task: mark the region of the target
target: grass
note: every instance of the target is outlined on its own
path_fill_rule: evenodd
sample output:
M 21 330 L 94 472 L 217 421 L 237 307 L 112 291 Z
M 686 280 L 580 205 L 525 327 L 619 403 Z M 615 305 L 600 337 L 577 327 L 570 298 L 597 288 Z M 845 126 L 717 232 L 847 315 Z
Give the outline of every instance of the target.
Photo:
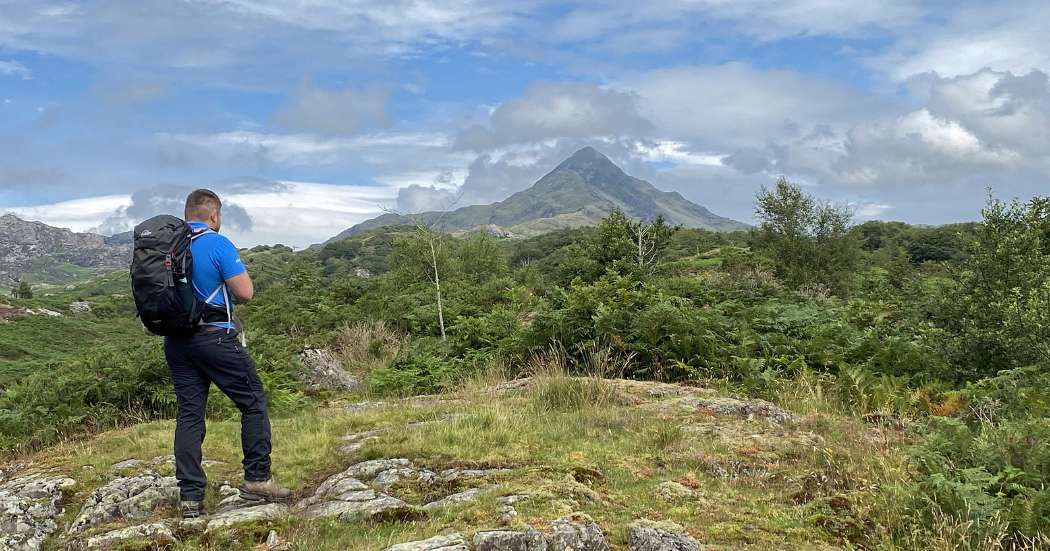
M 667 519 L 686 526 L 697 539 L 713 548 L 800 549 L 835 548 L 845 540 L 820 524 L 833 525 L 826 519 L 814 521 L 813 504 L 827 494 L 858 495 L 899 472 L 899 453 L 890 443 L 867 447 L 867 429 L 843 417 L 820 416 L 791 428 L 740 419 L 717 418 L 661 402 L 630 387 L 600 380 L 547 374 L 536 376 L 528 388 L 518 393 L 497 394 L 479 380 L 441 401 L 396 401 L 376 409 L 353 412 L 335 404 L 274 421 L 274 466 L 279 480 L 304 494 L 328 476 L 355 462 L 380 457 L 406 457 L 433 470 L 457 466 L 510 468 L 513 472 L 498 478 L 502 494 L 527 493 L 534 497 L 518 504 L 518 523 L 544 528 L 549 520 L 574 512 L 586 513 L 600 523 L 615 548 L 625 549 L 627 527 L 635 518 Z M 178 549 L 250 549 L 274 528 L 297 549 L 382 549 L 391 544 L 458 530 L 466 534 L 500 525 L 494 497 L 419 518 L 355 523 L 307 522 L 294 516 L 270 526 L 247 526 L 186 541 Z M 38 466 L 66 471 L 81 483 L 76 502 L 109 477 L 109 465 L 128 458 L 148 459 L 168 453 L 174 425 L 166 420 L 109 432 L 89 441 L 63 443 L 34 457 Z M 204 457 L 224 462 L 207 468 L 211 482 L 238 481 L 240 453 L 237 422 L 210 422 Z M 349 458 L 336 453 L 344 434 L 380 429 L 381 435 Z M 659 496 L 659 484 L 674 480 L 695 488 L 695 497 L 669 502 Z M 439 496 L 432 490 L 402 484 L 398 493 L 413 503 Z

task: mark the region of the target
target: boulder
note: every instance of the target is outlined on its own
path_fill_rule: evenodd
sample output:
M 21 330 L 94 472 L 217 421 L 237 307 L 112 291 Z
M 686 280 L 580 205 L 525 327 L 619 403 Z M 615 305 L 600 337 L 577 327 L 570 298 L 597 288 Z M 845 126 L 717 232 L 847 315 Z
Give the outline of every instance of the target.
M 352 391 L 358 388 L 360 384 L 358 380 L 345 371 L 339 361 L 326 349 L 306 349 L 300 355 L 300 365 L 299 376 L 308 389 L 315 391 L 323 390 Z
M 117 478 L 92 493 L 85 502 L 80 512 L 69 528 L 68 533 L 74 535 L 81 533 L 88 529 L 122 519 L 140 519 L 149 517 L 155 510 L 168 506 L 176 506 L 180 497 L 175 477 L 163 477 L 151 471 L 134 476 Z
M 548 551 L 547 541 L 540 532 L 530 528 L 525 531 L 495 530 L 478 532 L 473 536 L 474 551 Z
M 424 540 L 399 544 L 387 548 L 382 551 L 469 551 L 465 541 L 459 533 L 442 536 L 437 536 Z
M 236 525 L 250 522 L 276 520 L 289 514 L 289 506 L 278 503 L 269 503 L 263 505 L 234 509 L 214 515 L 208 520 L 206 533 Z
M 92 307 L 91 303 L 84 301 L 76 301 L 71 303 L 68 307 L 71 313 L 76 314 L 83 314 L 92 312 Z
M 599 526 L 589 518 L 576 519 L 570 518 L 563 518 L 551 522 L 551 534 L 548 539 L 548 551 L 610 551 L 607 543 L 603 532 Z
M 628 530 L 628 550 L 633 551 L 702 551 L 702 547 L 697 541 L 688 535 L 682 527 L 672 522 L 656 522 L 643 519 L 631 524 Z

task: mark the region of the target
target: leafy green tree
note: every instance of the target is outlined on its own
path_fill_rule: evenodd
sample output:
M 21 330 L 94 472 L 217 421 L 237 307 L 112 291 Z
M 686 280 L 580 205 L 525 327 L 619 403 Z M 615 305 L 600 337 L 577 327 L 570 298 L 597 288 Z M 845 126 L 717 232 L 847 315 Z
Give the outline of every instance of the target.
M 26 299 L 33 299 L 33 294 L 31 286 L 27 281 L 23 280 L 19 282 L 17 287 L 13 290 L 13 294 L 15 298 Z
M 679 228 L 668 224 L 661 214 L 651 221 L 635 221 L 619 210 L 613 210 L 598 226 L 595 231 L 587 234 L 583 240 L 570 246 L 568 253 L 569 257 L 563 265 L 563 279 L 567 282 L 578 276 L 585 281 L 593 281 L 608 272 L 624 275 L 649 270 L 663 255 Z
M 958 276 L 957 288 L 950 290 L 945 298 L 940 322 L 954 337 L 948 345 L 960 377 L 970 380 L 995 374 L 1002 370 L 1050 361 L 1050 227 L 1050 198 L 1036 197 L 1026 203 L 991 200 L 982 212 L 983 218 L 970 249 L 970 256 Z
M 757 195 L 756 214 L 761 223 L 752 244 L 773 259 L 777 275 L 795 288 L 822 284 L 840 295 L 848 291 L 850 281 L 859 260 L 859 249 L 850 233 L 852 214 L 848 208 L 819 201 L 807 194 L 797 185 L 781 177 L 772 190 L 764 189 Z

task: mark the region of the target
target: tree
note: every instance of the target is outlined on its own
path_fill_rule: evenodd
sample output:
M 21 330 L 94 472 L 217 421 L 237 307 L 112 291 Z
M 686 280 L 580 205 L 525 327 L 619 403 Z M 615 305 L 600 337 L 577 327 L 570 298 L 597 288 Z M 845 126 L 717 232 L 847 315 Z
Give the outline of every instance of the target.
M 772 258 L 777 276 L 796 288 L 822 284 L 838 294 L 846 293 L 859 258 L 859 249 L 850 233 L 852 213 L 849 208 L 819 201 L 802 191 L 801 187 L 781 177 L 772 190 L 763 188 L 756 197 L 756 215 L 761 222 L 751 244 Z
M 428 221 L 424 221 L 421 216 L 413 217 L 414 230 L 411 238 L 416 241 L 416 247 L 409 247 L 415 250 L 417 258 L 422 258 L 426 275 L 435 288 L 436 301 L 439 329 L 442 340 L 447 340 L 444 313 L 441 274 L 443 273 L 442 266 L 447 264 L 448 255 L 445 249 L 446 235 L 438 230 L 444 217 L 462 197 L 462 192 Z M 390 210 L 386 212 L 397 214 Z
M 958 275 L 958 285 L 945 298 L 939 322 L 952 335 L 948 347 L 959 379 L 973 379 L 994 375 L 1001 370 L 1050 362 L 1050 198 L 1036 197 L 1025 203 L 1015 202 L 1008 204 L 992 199 L 982 211 L 983 219 L 969 248 L 969 255 Z
M 31 286 L 27 281 L 23 280 L 19 282 L 18 287 L 13 290 L 13 294 L 15 298 L 26 299 L 33 299 L 33 294 Z
M 585 281 L 594 281 L 609 271 L 624 275 L 638 272 L 651 268 L 664 253 L 678 227 L 668 225 L 661 214 L 649 222 L 633 220 L 617 208 L 600 222 L 595 231 L 586 234 L 583 240 L 570 246 L 567 260 L 563 267 L 563 279 L 567 282 L 578 276 Z

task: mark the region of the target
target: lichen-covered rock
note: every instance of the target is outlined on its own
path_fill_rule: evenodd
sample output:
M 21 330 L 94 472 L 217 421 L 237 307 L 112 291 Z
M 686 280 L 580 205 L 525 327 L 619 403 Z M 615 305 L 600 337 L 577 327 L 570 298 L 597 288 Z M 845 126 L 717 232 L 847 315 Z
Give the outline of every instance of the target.
M 71 535 L 76 535 L 88 529 L 121 519 L 139 519 L 149 517 L 153 511 L 166 506 L 178 505 L 179 493 L 175 477 L 163 477 L 151 471 L 134 476 L 117 478 L 93 492 L 87 499 L 80 512 L 67 531 Z
M 137 468 L 141 466 L 145 463 L 144 461 L 139 459 L 131 458 L 113 464 L 109 469 L 114 472 L 119 472 L 119 471 Z
M 668 481 L 658 485 L 658 493 L 663 500 L 670 502 L 675 502 L 684 501 L 695 497 L 695 492 L 688 487 L 678 482 L 672 481 Z
M 342 474 L 363 480 L 373 480 L 379 473 L 393 469 L 400 468 L 415 468 L 410 460 L 402 458 L 395 459 L 379 459 L 362 462 L 351 466 L 345 470 Z
M 323 390 L 351 391 L 356 389 L 361 384 L 358 380 L 345 371 L 340 363 L 329 351 L 322 349 L 306 349 L 300 355 L 300 365 L 299 376 L 308 389 L 316 391 Z
M 71 479 L 64 477 L 51 477 L 39 474 L 33 474 L 16 478 L 0 484 L 0 551 L 38 551 L 47 537 L 57 529 L 56 517 L 62 513 L 63 492 L 74 487 L 76 483 Z
M 73 544 L 68 547 L 71 549 L 76 548 L 88 550 L 115 548 L 133 542 L 139 545 L 148 544 L 155 546 L 162 546 L 175 544 L 177 540 L 172 530 L 171 522 L 160 522 L 133 526 L 115 530 L 96 536 L 90 537 L 79 545 Z
M 447 469 L 438 474 L 437 478 L 437 482 L 448 483 L 465 480 L 488 477 L 508 473 L 512 471 L 510 469 L 500 468 L 495 468 L 491 469 Z
M 407 512 L 411 510 L 411 506 L 399 499 L 383 494 L 379 494 L 372 490 L 342 494 L 338 499 L 327 500 L 308 507 L 304 511 L 303 516 L 310 519 L 334 517 L 349 522 L 361 520 L 385 513 L 402 512 Z
M 548 551 L 547 541 L 541 533 L 533 529 L 529 529 L 525 531 L 495 530 L 478 532 L 474 535 L 473 542 L 475 551 Z
M 74 314 L 80 314 L 89 313 L 92 311 L 92 307 L 91 303 L 83 301 L 74 301 L 69 306 L 69 310 Z
M 726 397 L 701 398 L 691 397 L 681 399 L 679 403 L 687 407 L 713 413 L 717 415 L 740 417 L 751 419 L 756 418 L 762 418 L 781 423 L 798 420 L 795 415 L 765 400 L 755 399 L 745 401 Z
M 220 529 L 249 522 L 279 519 L 289 514 L 290 510 L 287 505 L 276 503 L 270 503 L 261 505 L 235 509 L 217 514 L 209 518 L 207 525 L 206 532 L 211 532 Z
M 656 522 L 643 519 L 631 524 L 628 531 L 628 542 L 630 551 L 701 551 L 702 547 L 697 541 L 688 535 L 682 527 L 674 523 L 666 521 L 662 522 Z
M 563 518 L 551 522 L 551 534 L 548 539 L 548 551 L 610 551 L 607 543 L 603 532 L 599 526 L 589 518 L 574 519 L 570 518 Z
M 426 504 L 422 506 L 422 510 L 430 511 L 470 502 L 475 500 L 479 497 L 495 489 L 494 485 L 485 487 L 474 488 L 459 492 Z
M 461 534 L 456 533 L 451 535 L 437 536 L 424 540 L 399 544 L 387 548 L 382 551 L 469 551 L 466 543 Z
M 356 464 L 324 481 L 313 494 L 302 500 L 299 504 L 306 518 L 335 517 L 345 521 L 351 521 L 368 518 L 382 513 L 412 510 L 410 505 L 396 498 L 375 491 L 362 482 L 359 478 L 371 480 L 384 470 L 409 468 L 412 464 L 406 459 L 395 459 L 391 460 L 375 460 Z

